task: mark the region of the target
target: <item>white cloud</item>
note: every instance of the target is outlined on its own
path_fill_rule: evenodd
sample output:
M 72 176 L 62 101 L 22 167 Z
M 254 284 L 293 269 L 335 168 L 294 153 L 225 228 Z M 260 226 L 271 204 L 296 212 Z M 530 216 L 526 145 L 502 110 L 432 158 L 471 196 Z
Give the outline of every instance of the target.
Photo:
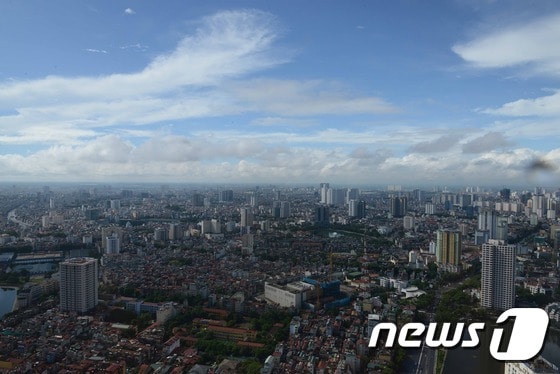
M 287 55 L 279 56 L 271 47 L 278 34 L 271 14 L 257 11 L 220 12 L 203 20 L 196 32 L 183 38 L 174 51 L 156 58 L 140 72 L 93 77 L 70 78 L 59 76 L 50 76 L 40 79 L 22 81 L 12 80 L 0 83 L 0 99 L 4 115 L 0 115 L 0 134 L 11 141 L 23 142 L 26 128 L 62 126 L 76 129 L 110 127 L 125 127 L 148 124 L 171 120 L 237 114 L 241 109 L 233 105 L 234 100 L 218 88 L 225 80 L 241 77 L 287 61 Z M 29 143 L 37 139 L 27 132 Z M 78 130 L 67 134 L 79 134 Z
M 133 15 L 137 13 L 133 10 L 134 9 L 129 8 L 126 8 L 124 11 L 124 13 L 128 15 Z
M 183 38 L 172 52 L 158 56 L 141 71 L 97 77 L 84 77 L 70 78 L 59 76 L 50 76 L 40 79 L 22 81 L 12 80 L 0 84 L 0 102 L 10 115 L 0 115 L 0 133 L 13 142 L 24 142 L 26 133 L 30 143 L 37 140 L 23 129 L 43 127 L 63 127 L 70 130 L 67 134 L 77 134 L 76 142 L 82 137 L 93 135 L 76 130 L 119 128 L 170 121 L 240 114 L 254 112 L 263 116 L 252 123 L 258 125 L 271 125 L 282 122 L 294 126 L 312 125 L 314 120 L 299 117 L 318 115 L 374 114 L 395 112 L 396 108 L 380 98 L 356 94 L 336 82 L 265 79 L 246 79 L 242 82 L 237 79 L 289 61 L 291 55 L 287 51 L 272 47 L 279 34 L 273 15 L 258 11 L 224 12 L 205 18 L 194 33 Z
M 486 109 L 481 112 L 496 115 L 520 117 L 527 116 L 556 117 L 560 115 L 560 90 L 554 90 L 552 95 L 545 96 L 532 99 L 522 99 L 507 103 L 501 107 L 496 109 Z
M 125 50 L 131 49 L 134 50 L 143 52 L 148 50 L 148 46 L 145 45 L 141 43 L 136 43 L 132 44 L 126 45 L 120 47 L 120 49 Z
M 86 48 L 88 49 L 85 49 L 85 51 L 93 53 L 99 53 L 105 54 L 109 53 L 105 50 L 99 49 Z
M 420 153 L 401 156 L 386 148 L 364 144 L 358 146 L 326 144 L 323 148 L 301 143 L 284 142 L 282 138 L 268 138 L 268 142 L 238 134 L 233 136 L 227 138 L 204 136 L 155 136 L 135 145 L 118 135 L 107 135 L 87 140 L 78 145 L 55 145 L 28 155 L 0 155 L 0 172 L 16 180 L 60 180 L 63 175 L 66 180 L 91 181 L 99 180 L 134 181 L 204 182 L 210 180 L 218 182 L 313 182 L 327 179 L 333 183 L 369 184 L 386 183 L 416 183 L 420 181 L 457 184 L 464 183 L 520 183 L 531 177 L 528 167 L 534 159 L 543 159 L 552 164 L 560 165 L 560 148 L 546 153 L 525 149 L 502 150 L 496 149 L 475 155 L 462 153 L 460 147 L 449 150 L 444 157 L 434 157 L 428 154 Z M 548 172 L 553 179 L 558 177 L 558 170 Z
M 508 28 L 496 31 L 487 35 L 483 35 L 469 42 L 457 44 L 451 49 L 467 62 L 478 68 L 526 67 L 530 72 L 558 76 L 560 75 L 560 34 L 560 14 L 554 14 L 522 24 L 513 25 Z

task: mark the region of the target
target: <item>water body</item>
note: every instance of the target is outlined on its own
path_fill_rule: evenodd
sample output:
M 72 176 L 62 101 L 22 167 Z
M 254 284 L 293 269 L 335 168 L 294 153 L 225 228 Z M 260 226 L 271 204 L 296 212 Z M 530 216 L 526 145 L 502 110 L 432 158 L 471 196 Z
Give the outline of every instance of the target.
M 448 350 L 447 358 L 445 364 L 443 374 L 460 374 L 483 373 L 504 373 L 504 364 L 494 359 L 489 352 L 489 346 L 492 333 L 492 329 L 485 329 L 480 334 L 480 338 L 481 344 L 476 348 L 456 348 Z M 560 331 L 549 329 L 541 355 L 547 360 L 558 367 L 560 367 Z
M 504 364 L 494 359 L 490 354 L 489 348 L 492 332 L 487 328 L 479 333 L 480 345 L 475 348 L 454 348 L 448 350 L 444 368 L 443 374 L 453 374 L 492 373 L 504 373 Z M 468 335 L 464 335 L 464 339 L 468 339 Z
M 0 288 L 0 319 L 7 313 L 11 312 L 15 301 L 17 297 L 17 289 L 9 288 Z

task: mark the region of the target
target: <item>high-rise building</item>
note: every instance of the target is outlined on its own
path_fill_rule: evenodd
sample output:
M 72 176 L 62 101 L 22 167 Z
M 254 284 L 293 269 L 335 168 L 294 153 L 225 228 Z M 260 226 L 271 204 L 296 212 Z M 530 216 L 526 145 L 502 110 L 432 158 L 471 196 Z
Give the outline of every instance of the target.
M 154 231 L 153 235 L 154 241 L 163 242 L 168 240 L 170 238 L 168 237 L 169 231 L 162 227 L 158 227 L 154 229 Z
M 497 239 L 496 234 L 497 236 L 497 227 L 498 215 L 496 211 L 488 209 L 484 209 L 479 213 L 478 218 L 478 230 L 483 231 L 487 230 L 489 233 L 489 239 Z
M 113 209 L 117 210 L 120 209 L 121 205 L 121 201 L 117 199 L 112 199 L 114 200 L 110 200 L 110 208 Z
M 273 201 L 272 210 L 271 208 L 271 213 L 274 218 L 280 218 L 281 212 L 281 201 Z
M 208 234 L 220 234 L 221 232 L 221 225 L 219 221 L 215 219 L 211 219 L 213 220 L 204 220 L 199 223 L 201 227 L 201 232 L 203 235 Z
M 511 190 L 508 188 L 502 188 L 504 189 L 500 190 L 500 197 L 505 201 L 509 201 L 511 196 Z
M 249 203 L 251 207 L 257 207 L 258 205 L 258 200 L 257 195 L 253 194 L 251 194 L 249 198 Z
M 349 217 L 356 218 L 364 218 L 366 215 L 366 205 L 365 201 L 360 201 L 352 199 L 351 199 L 348 204 L 348 213 Z
M 345 202 L 348 203 L 349 203 L 350 200 L 357 200 L 359 197 L 359 189 L 357 188 L 348 188 L 346 192 L 346 197 Z
M 251 209 L 249 208 L 241 208 L 240 211 L 241 218 L 240 221 L 240 225 L 242 228 L 247 227 L 249 227 L 253 225 L 253 214 Z
M 406 230 L 411 230 L 414 228 L 415 224 L 415 217 L 406 215 L 403 219 L 403 228 Z
M 430 215 L 431 215 L 435 214 L 436 210 L 435 204 L 431 203 L 426 203 L 425 206 L 425 214 Z
M 342 189 L 338 189 L 330 188 L 327 191 L 326 204 L 331 205 L 342 205 L 346 203 L 346 190 Z
M 98 303 L 98 267 L 97 260 L 93 258 L 72 258 L 60 263 L 60 310 L 69 312 L 84 313 L 96 307 Z
M 233 190 L 224 190 L 219 192 L 219 202 L 232 202 L 233 200 Z
M 316 207 L 315 212 L 315 223 L 318 225 L 328 225 L 329 223 L 329 210 L 328 206 L 322 205 Z
M 329 183 L 321 183 L 320 186 L 320 194 L 321 200 L 319 201 L 323 204 L 326 204 L 327 202 L 327 192 L 329 188 Z
M 461 233 L 457 231 L 441 230 L 437 230 L 436 251 L 436 261 L 440 270 L 452 272 L 461 272 L 462 238 Z
M 407 198 L 405 197 L 391 197 L 390 206 L 390 212 L 393 217 L 403 218 L 407 211 Z
M 280 218 L 287 218 L 289 217 L 291 212 L 290 209 L 290 203 L 286 201 L 282 201 L 280 207 Z
M 515 299 L 515 268 L 516 246 L 507 244 L 502 240 L 496 240 L 490 239 L 488 242 L 482 245 L 482 269 L 481 292 L 481 306 L 497 310 L 506 310 L 514 307 Z
M 500 216 L 499 216 L 497 220 L 495 239 L 499 240 L 503 240 L 507 241 L 508 237 L 508 217 Z
M 181 239 L 182 235 L 182 233 L 181 226 L 178 224 L 171 224 L 169 225 L 169 229 L 168 238 L 171 240 L 176 240 Z
M 120 240 L 116 233 L 115 233 L 107 237 L 106 238 L 106 253 L 109 254 L 119 254 L 120 252 Z

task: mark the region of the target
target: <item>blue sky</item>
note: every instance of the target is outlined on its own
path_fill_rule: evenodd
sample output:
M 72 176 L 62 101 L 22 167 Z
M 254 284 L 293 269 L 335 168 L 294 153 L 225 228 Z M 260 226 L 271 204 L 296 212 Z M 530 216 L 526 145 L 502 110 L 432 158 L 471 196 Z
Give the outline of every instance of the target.
M 279 1 L 160 1 L 0 1 L 0 171 L 6 181 L 166 182 L 330 183 L 350 185 L 404 184 L 512 185 L 529 184 L 559 185 L 560 154 L 560 4 L 556 1 Z M 534 175 L 526 170 L 536 160 L 544 160 L 551 170 Z

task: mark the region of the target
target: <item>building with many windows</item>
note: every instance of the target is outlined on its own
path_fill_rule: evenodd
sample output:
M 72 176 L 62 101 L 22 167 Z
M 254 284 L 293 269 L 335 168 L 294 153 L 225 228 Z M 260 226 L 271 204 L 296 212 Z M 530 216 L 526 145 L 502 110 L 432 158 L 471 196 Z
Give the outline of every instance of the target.
M 98 264 L 96 259 L 92 258 L 72 258 L 60 263 L 60 310 L 69 312 L 84 313 L 96 307 L 98 303 Z
M 515 301 L 515 270 L 516 246 L 507 244 L 502 240 L 496 240 L 490 239 L 488 242 L 482 245 L 482 269 L 481 292 L 481 306 L 497 310 L 506 310 L 514 307 Z
M 439 230 L 437 231 L 436 248 L 436 260 L 439 270 L 453 272 L 461 272 L 462 238 L 461 233 L 457 231 Z

